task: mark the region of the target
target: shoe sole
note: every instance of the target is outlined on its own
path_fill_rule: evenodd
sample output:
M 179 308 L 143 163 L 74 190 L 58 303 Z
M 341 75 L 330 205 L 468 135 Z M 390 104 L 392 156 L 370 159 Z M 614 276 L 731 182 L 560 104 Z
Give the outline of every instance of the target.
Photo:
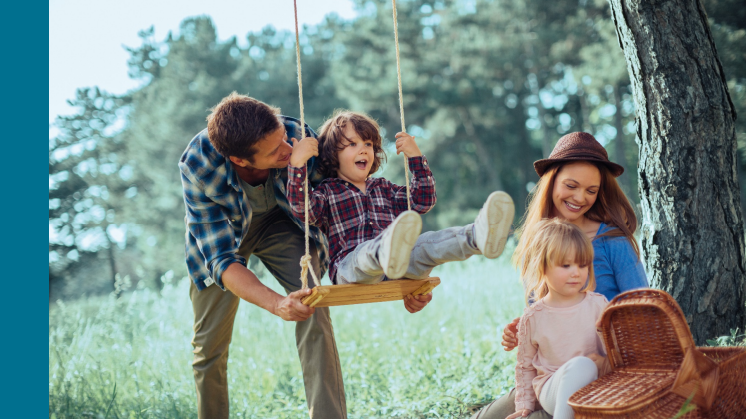
M 498 257 L 503 252 L 506 242 L 510 227 L 513 221 L 515 208 L 512 198 L 505 192 L 499 191 L 491 193 L 486 203 L 487 219 L 489 223 L 489 229 L 486 242 L 482 252 L 485 257 L 492 259 Z
M 391 242 L 389 247 L 390 252 L 388 259 L 383 266 L 384 272 L 389 279 L 399 279 L 406 273 L 409 263 L 412 250 L 420 234 L 422 226 L 421 216 L 413 211 L 407 211 L 394 221 L 393 231 L 390 238 Z

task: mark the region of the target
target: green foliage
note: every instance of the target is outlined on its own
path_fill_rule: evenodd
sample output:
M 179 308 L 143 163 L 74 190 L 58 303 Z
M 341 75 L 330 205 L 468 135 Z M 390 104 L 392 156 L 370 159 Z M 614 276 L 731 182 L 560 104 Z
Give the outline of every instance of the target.
M 678 413 L 671 419 L 678 419 L 682 417 L 693 410 L 697 409 L 696 405 L 692 403 L 692 401 L 696 393 L 696 389 L 685 401 Z
M 746 334 L 739 334 L 739 329 L 738 328 L 734 329 L 731 329 L 731 334 L 728 336 L 721 336 L 714 339 L 708 339 L 706 343 L 710 346 L 719 347 L 746 346 Z
M 88 270 L 109 278 L 111 284 L 117 271 L 113 257 L 107 257 L 101 264 L 96 253 L 102 249 L 107 256 L 113 255 L 115 246 L 111 238 L 110 228 L 117 225 L 116 211 L 121 207 L 128 188 L 127 178 L 130 168 L 121 158 L 123 144 L 113 139 L 113 127 L 122 121 L 124 107 L 130 102 L 129 98 L 111 95 L 95 89 L 78 89 L 76 99 L 69 103 L 78 108 L 80 113 L 72 116 L 59 117 L 56 123 L 61 133 L 49 142 L 49 214 L 50 230 L 54 229 L 54 235 L 50 234 L 50 290 L 65 280 L 70 280 L 82 270 Z M 108 269 L 101 269 L 102 265 Z
M 351 418 L 384 417 L 395 418 L 466 417 L 471 406 L 488 403 L 513 386 L 515 356 L 503 351 L 499 343 L 503 326 L 522 308 L 521 286 L 506 256 L 495 261 L 478 258 L 442 266 L 435 273 L 444 281 L 435 291 L 433 302 L 421 313 L 410 316 L 399 302 L 332 308 L 332 314 Z M 50 306 L 49 347 L 49 413 L 57 418 L 104 417 L 122 417 L 145 418 L 179 418 L 195 416 L 194 383 L 190 367 L 191 353 L 192 316 L 186 282 L 167 283 L 160 294 L 144 288 L 120 297 L 101 297 Z M 231 391 L 231 410 L 236 417 L 260 417 L 295 418 L 304 415 L 307 409 L 301 371 L 295 348 L 293 322 L 285 322 L 256 307 L 243 303 L 236 318 L 228 372 Z M 261 280 L 279 291 L 276 281 L 266 274 Z

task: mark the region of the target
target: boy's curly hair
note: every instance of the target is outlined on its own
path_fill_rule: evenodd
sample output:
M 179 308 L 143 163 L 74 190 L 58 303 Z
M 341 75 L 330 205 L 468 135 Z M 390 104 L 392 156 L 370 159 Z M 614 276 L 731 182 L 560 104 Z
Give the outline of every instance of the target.
M 348 140 L 342 132 L 348 124 L 352 124 L 354 129 L 363 141 L 372 141 L 374 150 L 374 160 L 369 175 L 375 173 L 380 167 L 386 156 L 382 147 L 382 139 L 379 126 L 375 120 L 363 113 L 341 110 L 336 110 L 331 118 L 326 121 L 319 130 L 319 170 L 324 177 L 337 177 L 337 172 L 339 168 L 339 163 L 337 153 L 344 148 L 344 140 Z

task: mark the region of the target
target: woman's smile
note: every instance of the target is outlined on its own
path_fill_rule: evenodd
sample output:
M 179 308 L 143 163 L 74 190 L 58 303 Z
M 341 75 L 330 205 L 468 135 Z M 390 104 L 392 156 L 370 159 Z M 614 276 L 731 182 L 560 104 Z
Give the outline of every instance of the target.
M 565 204 L 568 209 L 569 210 L 573 212 L 578 212 L 581 210 L 582 206 L 575 205 L 567 201 L 564 201 Z

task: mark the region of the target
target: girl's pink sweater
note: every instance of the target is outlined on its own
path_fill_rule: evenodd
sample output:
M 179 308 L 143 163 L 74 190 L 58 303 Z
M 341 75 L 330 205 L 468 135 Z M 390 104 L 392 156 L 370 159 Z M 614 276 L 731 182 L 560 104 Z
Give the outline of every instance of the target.
M 596 354 L 606 356 L 603 343 L 596 331 L 595 323 L 602 313 L 608 302 L 603 295 L 588 291 L 585 298 L 579 303 L 571 307 L 557 308 L 546 305 L 543 298 L 525 309 L 518 326 L 518 344 L 516 372 L 516 411 L 526 409 L 533 411 L 536 400 L 545 382 L 566 362 L 575 357 Z

